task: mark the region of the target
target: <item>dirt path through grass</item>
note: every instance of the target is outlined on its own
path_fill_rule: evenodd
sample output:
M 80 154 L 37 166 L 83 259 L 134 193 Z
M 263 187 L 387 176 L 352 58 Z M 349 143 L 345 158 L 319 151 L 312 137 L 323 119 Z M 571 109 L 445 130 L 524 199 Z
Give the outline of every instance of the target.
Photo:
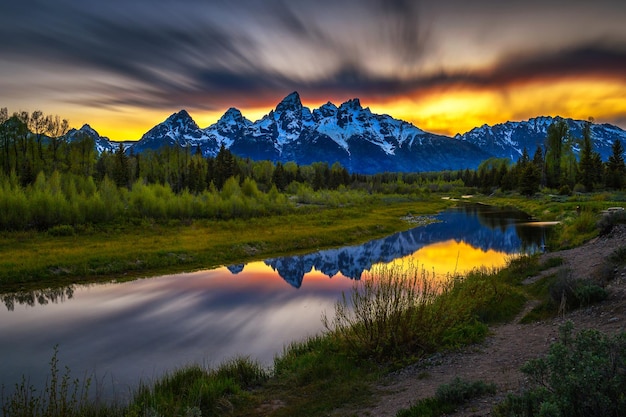
M 592 328 L 611 334 L 626 331 L 626 266 L 613 271 L 614 279 L 605 285 L 610 297 L 600 304 L 564 314 L 558 318 L 531 324 L 520 324 L 519 320 L 534 307 L 533 301 L 528 303 L 523 313 L 511 323 L 492 327 L 491 334 L 483 343 L 471 346 L 459 352 L 436 355 L 417 364 L 390 375 L 374 389 L 379 397 L 376 407 L 356 412 L 359 417 L 394 417 L 399 409 L 408 408 L 417 400 L 432 396 L 441 384 L 447 384 L 457 377 L 467 380 L 478 380 L 495 383 L 499 389 L 496 395 L 471 402 L 452 415 L 459 417 L 489 416 L 493 405 L 499 402 L 509 393 L 520 391 L 526 382 L 525 377 L 519 370 L 526 361 L 545 355 L 551 344 L 557 340 L 559 327 L 568 319 L 574 323 L 575 331 Z M 543 257 L 561 257 L 563 261 L 561 268 L 569 268 L 576 277 L 589 278 L 598 276 L 607 265 L 606 259 L 617 249 L 626 246 L 626 225 L 615 226 L 610 234 L 595 239 L 578 248 L 547 254 Z

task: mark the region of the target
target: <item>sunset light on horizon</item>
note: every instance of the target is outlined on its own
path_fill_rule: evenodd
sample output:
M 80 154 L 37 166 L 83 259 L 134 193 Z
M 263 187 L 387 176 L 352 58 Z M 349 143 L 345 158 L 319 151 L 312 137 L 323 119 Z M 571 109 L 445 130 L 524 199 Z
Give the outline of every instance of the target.
M 352 98 L 359 98 L 363 107 L 407 121 L 426 131 L 452 136 L 482 125 L 525 120 L 539 116 L 559 116 L 580 119 L 594 118 L 598 123 L 610 123 L 626 128 L 626 3 L 608 0 L 595 2 L 519 1 L 410 1 L 354 0 L 305 2 L 235 0 L 206 3 L 139 0 L 132 3 L 65 0 L 54 4 L 4 3 L 0 6 L 0 34 L 6 41 L 0 44 L 0 105 L 10 112 L 39 110 L 68 119 L 76 129 L 86 123 L 111 140 L 138 140 L 145 132 L 179 110 L 186 109 L 202 129 L 216 122 L 230 106 L 238 108 L 246 118 L 254 122 L 269 112 L 287 95 L 297 90 L 305 106 L 314 109 L 329 101 L 337 105 Z

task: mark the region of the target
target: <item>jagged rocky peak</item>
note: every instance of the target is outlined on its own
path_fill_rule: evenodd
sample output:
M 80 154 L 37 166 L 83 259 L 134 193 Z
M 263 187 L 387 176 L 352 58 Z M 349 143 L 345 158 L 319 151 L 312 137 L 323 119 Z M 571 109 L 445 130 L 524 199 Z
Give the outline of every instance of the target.
M 84 124 L 79 130 L 79 131 L 86 132 L 93 134 L 95 136 L 99 136 L 99 135 L 96 130 L 92 128 L 89 124 Z
M 295 110 L 299 110 L 303 108 L 302 103 L 300 97 L 298 93 L 294 91 L 283 99 L 276 107 L 276 113 L 282 113 L 286 111 Z
M 362 105 L 361 107 L 360 99 L 356 98 L 353 98 L 341 104 L 341 105 L 338 110 L 362 110 Z
M 97 141 L 100 140 L 108 140 L 108 138 L 101 137 L 99 133 L 88 124 L 84 124 L 79 130 L 74 129 L 70 129 L 67 133 L 66 137 L 71 139 L 78 135 L 86 135 L 92 138 Z
M 223 125 L 244 125 L 250 123 L 243 115 L 239 109 L 232 107 L 230 107 L 218 121 L 218 124 Z
M 236 108 L 230 107 L 224 114 L 217 122 L 215 126 L 216 126 L 218 131 L 223 134 L 232 133 L 236 133 L 240 132 L 244 129 L 252 124 L 252 123 L 242 115 L 241 111 Z
M 173 126 L 177 125 L 182 127 L 187 126 L 191 127 L 195 129 L 199 129 L 196 123 L 192 118 L 187 111 L 183 109 L 176 113 L 174 113 L 168 117 L 164 123 Z
M 322 118 L 331 117 L 336 115 L 338 110 L 337 106 L 329 101 L 325 104 L 321 106 L 313 112 L 317 119 L 318 118 Z

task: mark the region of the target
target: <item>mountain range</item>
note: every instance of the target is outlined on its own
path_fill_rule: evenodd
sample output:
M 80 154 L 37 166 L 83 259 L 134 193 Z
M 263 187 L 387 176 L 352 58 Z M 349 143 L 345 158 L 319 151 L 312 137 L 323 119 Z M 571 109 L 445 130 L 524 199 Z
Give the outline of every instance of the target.
M 245 118 L 238 109 L 231 108 L 214 124 L 206 128 L 200 128 L 186 110 L 181 110 L 146 132 L 138 142 L 126 142 L 127 150 L 136 153 L 158 149 L 164 146 L 179 146 L 201 151 L 204 156 L 216 156 L 222 146 L 241 157 L 255 160 L 292 161 L 302 165 L 320 161 L 331 164 L 338 162 L 352 172 L 370 174 L 387 171 L 398 172 L 418 172 L 465 169 L 475 169 L 483 161 L 491 157 L 508 158 L 516 162 L 525 147 L 532 156 L 536 148 L 544 143 L 548 127 L 557 120 L 566 120 L 573 137 L 581 137 L 584 121 L 549 117 L 540 117 L 520 122 L 509 122 L 492 126 L 485 125 L 451 137 L 426 132 L 410 123 L 384 115 L 375 114 L 361 106 L 359 99 L 352 99 L 338 106 L 329 102 L 314 110 L 303 106 L 298 93 L 294 92 L 287 96 L 272 110 L 260 120 L 253 122 Z M 591 127 L 594 147 L 605 161 L 610 154 L 613 141 L 619 138 L 626 146 L 626 132 L 615 125 L 595 124 Z M 115 150 L 120 145 L 100 136 L 88 124 L 79 129 L 70 131 L 67 137 L 72 140 L 82 134 L 92 136 L 99 152 Z

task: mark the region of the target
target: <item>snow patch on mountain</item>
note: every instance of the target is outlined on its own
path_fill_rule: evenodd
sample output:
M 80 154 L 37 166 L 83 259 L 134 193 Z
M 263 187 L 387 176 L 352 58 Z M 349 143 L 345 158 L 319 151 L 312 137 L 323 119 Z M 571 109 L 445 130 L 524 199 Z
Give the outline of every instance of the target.
M 542 116 L 525 121 L 513 122 L 508 122 L 491 126 L 485 125 L 471 130 L 463 134 L 456 134 L 456 139 L 474 144 L 494 156 L 504 158 L 508 158 L 516 162 L 522 154 L 525 147 L 531 156 L 539 146 L 545 151 L 545 142 L 549 126 L 560 121 L 565 121 L 569 128 L 570 135 L 573 139 L 572 148 L 575 154 L 579 154 L 580 148 L 579 143 L 583 135 L 583 129 L 587 121 L 567 118 Z M 603 160 L 607 160 L 614 140 L 619 139 L 626 144 L 626 131 L 612 125 L 604 124 L 592 124 L 591 128 L 594 150 L 600 153 Z

